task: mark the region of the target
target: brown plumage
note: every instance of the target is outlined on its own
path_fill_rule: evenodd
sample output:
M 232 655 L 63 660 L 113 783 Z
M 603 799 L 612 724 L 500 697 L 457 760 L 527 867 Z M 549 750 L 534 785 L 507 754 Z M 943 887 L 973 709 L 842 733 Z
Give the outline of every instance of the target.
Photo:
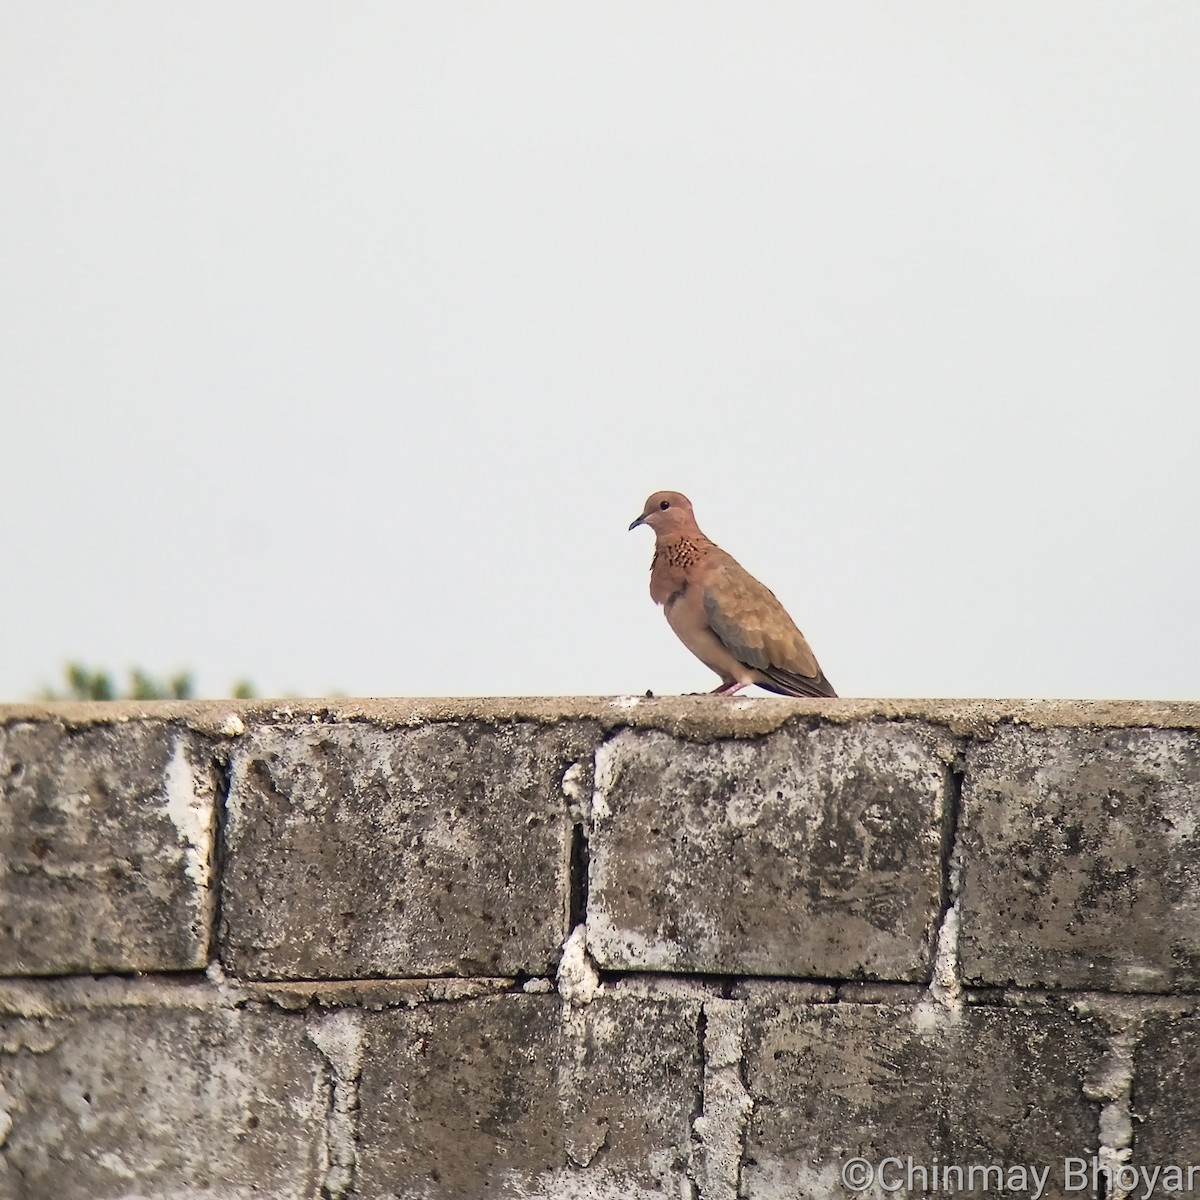
M 678 492 L 662 491 L 649 496 L 642 515 L 629 526 L 650 525 L 657 537 L 651 567 L 650 598 L 663 607 L 669 624 L 686 647 L 723 679 L 716 692 L 730 695 L 753 683 L 780 695 L 824 697 L 836 696 L 805 638 L 774 594 L 699 530 L 689 499 Z

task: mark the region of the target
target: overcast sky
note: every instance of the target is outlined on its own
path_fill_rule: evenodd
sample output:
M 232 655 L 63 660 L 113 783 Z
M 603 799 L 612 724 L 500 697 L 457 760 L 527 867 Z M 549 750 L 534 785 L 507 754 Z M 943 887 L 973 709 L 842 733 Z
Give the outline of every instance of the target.
M 0 639 L 0 699 L 27 698 L 73 658 L 112 668 L 194 669 L 204 695 L 247 675 L 266 693 L 393 695 L 706 691 L 718 681 L 678 644 L 647 593 L 651 532 L 625 529 L 655 488 L 687 491 L 705 530 L 778 593 L 842 695 L 1200 698 L 1200 6 L 1190 3 L 516 3 L 4 3 L 0 7 Z

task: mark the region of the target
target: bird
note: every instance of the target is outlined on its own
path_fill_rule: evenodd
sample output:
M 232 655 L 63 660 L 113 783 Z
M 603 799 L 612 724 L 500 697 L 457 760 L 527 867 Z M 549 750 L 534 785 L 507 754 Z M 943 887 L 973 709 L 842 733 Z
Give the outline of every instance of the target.
M 663 607 L 667 621 L 682 643 L 723 681 L 711 694 L 732 695 L 753 684 L 782 696 L 833 697 L 837 695 L 819 665 L 805 637 L 775 595 L 699 529 L 690 500 L 678 491 L 658 491 L 650 495 L 640 516 L 630 524 L 629 531 L 644 525 L 655 531 L 656 543 L 651 565 L 650 594 L 653 601 Z

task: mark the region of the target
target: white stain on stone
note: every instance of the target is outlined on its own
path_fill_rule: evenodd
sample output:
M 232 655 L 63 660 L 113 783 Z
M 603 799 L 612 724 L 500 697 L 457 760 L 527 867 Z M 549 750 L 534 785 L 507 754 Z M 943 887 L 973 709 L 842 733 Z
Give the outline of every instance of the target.
M 558 992 L 567 1005 L 587 1005 L 603 990 L 598 973 L 587 952 L 587 938 L 585 926 L 581 924 L 574 929 L 564 945 L 557 973 Z
M 363 1034 L 358 1012 L 343 1009 L 335 1012 L 315 1022 L 309 1027 L 308 1036 L 332 1067 L 340 1079 L 356 1079 L 362 1070 Z
M 912 1012 L 911 1018 L 920 1033 L 929 1033 L 948 1024 L 954 1024 L 961 1015 L 963 1003 L 962 987 L 958 974 L 958 948 L 959 916 L 957 905 L 952 905 L 946 913 L 939 929 L 930 987 Z
M 205 969 L 205 976 L 215 989 L 217 1000 L 220 1006 L 231 1009 L 238 1007 L 246 1001 L 246 994 L 235 982 L 230 980 L 219 962 L 215 960 L 210 961 Z
M 1129 991 L 1166 992 L 1171 991 L 1171 979 L 1168 971 L 1162 968 L 1148 966 L 1142 963 L 1114 964 L 1114 971 L 1122 988 Z
M 841 1177 L 840 1163 L 816 1165 L 790 1158 L 785 1161 L 761 1158 L 753 1171 L 753 1183 L 748 1192 L 763 1200 L 792 1200 L 802 1195 L 809 1200 L 845 1200 L 849 1194 Z M 857 1194 L 871 1200 L 887 1200 L 887 1195 L 875 1184 L 869 1189 Z
M 648 1157 L 647 1172 L 656 1182 L 645 1184 L 631 1180 L 626 1172 L 614 1172 L 594 1165 L 586 1169 L 569 1169 L 543 1173 L 533 1178 L 517 1172 L 495 1172 L 495 1193 L 518 1200 L 613 1200 L 614 1196 L 626 1200 L 691 1200 L 692 1194 L 688 1180 L 678 1180 L 674 1152 L 654 1152 Z
M 956 844 L 950 855 L 949 874 L 950 901 L 938 930 L 930 987 L 911 1013 L 912 1019 L 919 1032 L 928 1033 L 947 1024 L 958 1023 L 963 1007 L 963 990 L 961 982 L 959 952 L 960 918 L 959 900 L 962 884 L 962 865 L 959 851 Z
M 694 1142 L 689 1172 L 704 1200 L 738 1200 L 743 1146 L 753 1102 L 741 1079 L 744 1008 L 743 1002 L 722 999 L 705 1002 L 704 1067 L 702 1112 L 693 1122 L 692 1131 Z
M 1119 1186 L 1119 1168 L 1130 1160 L 1132 1154 L 1133 1134 L 1131 1102 L 1134 1073 L 1134 1054 L 1135 1032 L 1129 1028 L 1115 1035 L 1107 1053 L 1085 1081 L 1083 1091 L 1085 1098 L 1102 1103 L 1099 1122 L 1100 1142 L 1098 1157 L 1101 1169 L 1107 1172 L 1110 1181 L 1109 1200 L 1126 1200 L 1131 1190 Z
M 106 1151 L 98 1156 L 97 1161 L 99 1165 L 112 1174 L 123 1180 L 133 1180 L 137 1178 L 137 1172 L 114 1151 Z
M 593 908 L 588 911 L 587 922 L 588 938 L 591 944 L 600 951 L 600 962 L 619 962 L 628 969 L 670 970 L 678 966 L 682 955 L 682 947 L 678 942 L 662 938 L 651 938 L 635 930 L 625 929 L 616 926 L 608 915 Z
M 620 760 L 625 746 L 634 740 L 635 736 L 632 731 L 623 730 L 602 742 L 595 752 L 593 790 L 591 805 L 591 814 L 594 821 L 602 821 L 611 816 L 611 809 L 607 798 L 614 785 Z
M 586 769 L 583 763 L 574 762 L 564 772 L 561 783 L 561 789 L 568 801 L 569 810 L 573 820 L 587 822 L 590 818 L 590 798 L 586 784 Z
M 211 850 L 211 804 L 197 789 L 193 769 L 186 753 L 184 738 L 180 737 L 177 741 L 165 775 L 166 814 L 176 829 L 184 847 L 184 864 L 186 875 L 197 888 L 206 889 L 210 888 Z
M 754 789 L 737 790 L 730 797 L 725 810 L 725 817 L 730 827 L 743 831 L 757 827 L 761 821 L 768 802 L 766 790 Z
M 219 728 L 219 733 L 224 736 L 231 737 L 235 737 L 240 736 L 245 733 L 245 726 L 238 714 L 232 712 L 227 714 Z
M 352 1190 L 357 1166 L 357 1137 L 358 1083 L 362 1068 L 364 1038 L 359 1013 L 341 1009 L 308 1025 L 308 1036 L 329 1063 L 334 1075 L 332 1100 L 327 1117 L 326 1150 L 327 1166 L 322 1193 L 332 1200 L 340 1200 Z

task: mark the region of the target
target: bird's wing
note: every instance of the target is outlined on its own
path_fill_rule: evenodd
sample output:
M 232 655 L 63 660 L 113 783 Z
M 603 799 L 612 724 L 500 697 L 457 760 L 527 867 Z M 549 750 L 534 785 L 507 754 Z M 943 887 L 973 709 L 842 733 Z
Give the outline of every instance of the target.
M 713 563 L 703 591 L 704 607 L 711 630 L 738 660 L 762 672 L 776 686 L 764 685 L 783 694 L 828 696 L 834 694 L 805 638 L 773 593 L 732 559 L 722 553 L 722 561 Z

